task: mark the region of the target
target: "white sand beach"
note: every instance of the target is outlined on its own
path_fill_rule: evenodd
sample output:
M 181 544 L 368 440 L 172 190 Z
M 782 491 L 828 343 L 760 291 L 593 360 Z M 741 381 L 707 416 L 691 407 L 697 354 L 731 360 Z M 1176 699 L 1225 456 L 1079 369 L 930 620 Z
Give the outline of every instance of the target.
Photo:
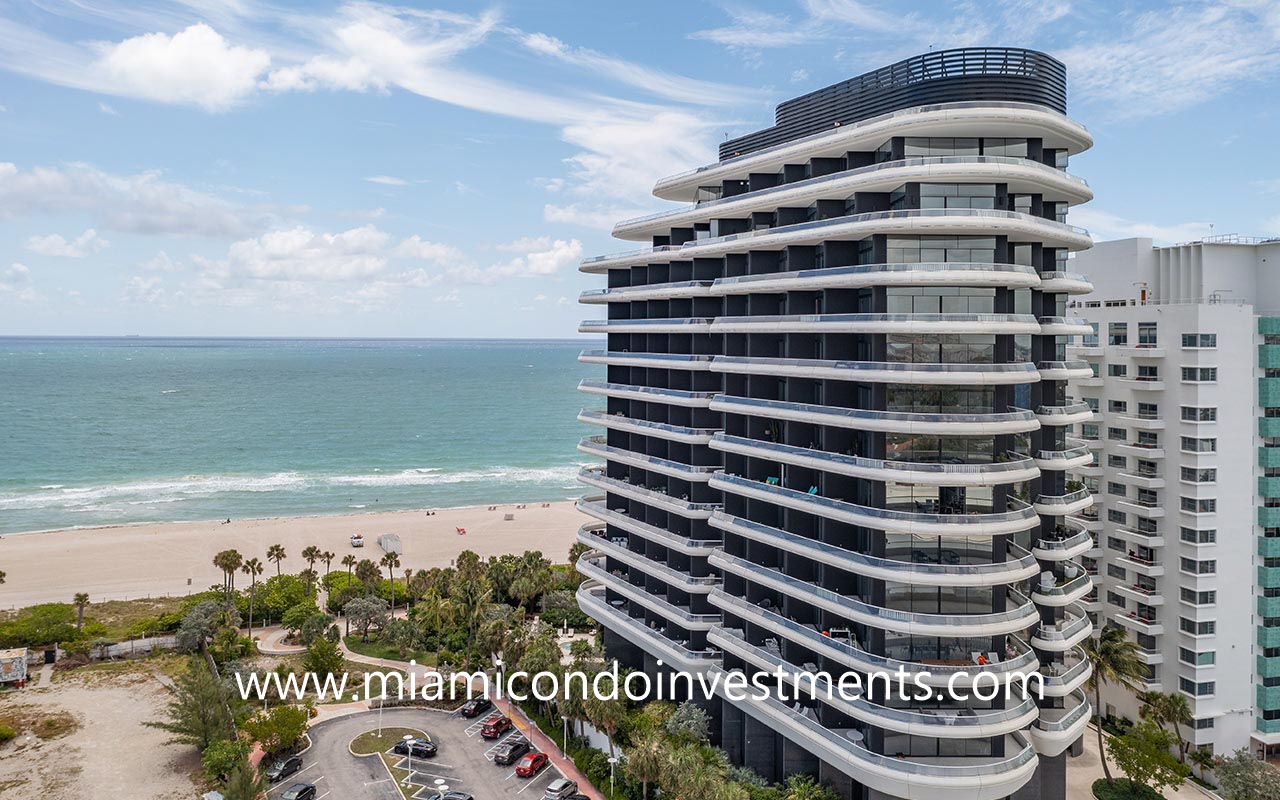
M 424 511 L 384 512 L 323 516 L 182 523 L 159 523 L 5 535 L 0 540 L 0 569 L 7 573 L 6 583 L 0 586 L 0 608 L 20 607 L 45 602 L 69 602 L 76 592 L 87 592 L 94 601 L 166 595 L 181 595 L 204 590 L 222 579 L 211 558 L 219 551 L 232 548 L 263 561 L 269 575 L 275 573 L 275 565 L 266 560 L 266 549 L 273 544 L 282 544 L 287 552 L 283 570 L 296 572 L 306 567 L 300 552 L 310 544 L 338 554 L 332 568 L 340 569 L 339 560 L 348 553 L 376 560 L 383 554 L 375 541 L 380 534 L 397 533 L 403 542 L 402 568 L 415 569 L 449 565 L 462 550 L 473 550 L 483 557 L 538 549 L 555 562 L 564 562 L 580 525 L 589 520 L 570 501 L 530 504 L 521 510 L 513 504 L 436 510 L 432 515 Z M 364 549 L 352 549 L 348 538 L 359 531 L 367 540 Z

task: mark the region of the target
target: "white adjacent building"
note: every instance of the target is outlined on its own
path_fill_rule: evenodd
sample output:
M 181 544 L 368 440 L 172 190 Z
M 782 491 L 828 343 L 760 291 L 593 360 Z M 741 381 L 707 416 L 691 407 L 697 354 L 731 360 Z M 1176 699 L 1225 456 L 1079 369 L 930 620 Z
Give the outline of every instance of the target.
M 1140 645 L 1150 673 L 1146 689 L 1186 694 L 1196 719 L 1182 734 L 1195 745 L 1225 754 L 1247 745 L 1255 752 L 1280 750 L 1280 241 L 1221 237 L 1169 247 L 1153 247 L 1150 239 L 1136 238 L 1102 243 L 1073 257 L 1071 270 L 1087 275 L 1096 289 L 1072 302 L 1069 314 L 1087 320 L 1096 330 L 1070 352 L 1089 361 L 1095 376 L 1071 382 L 1071 393 L 1094 408 L 1094 419 L 1077 427 L 1096 460 L 1076 473 L 1098 500 L 1082 520 L 1095 534 L 1096 546 L 1085 565 L 1097 569 L 1097 594 L 1087 605 L 1099 625 L 1122 625 Z M 1138 701 L 1127 691 L 1110 687 L 1100 712 L 1138 719 Z

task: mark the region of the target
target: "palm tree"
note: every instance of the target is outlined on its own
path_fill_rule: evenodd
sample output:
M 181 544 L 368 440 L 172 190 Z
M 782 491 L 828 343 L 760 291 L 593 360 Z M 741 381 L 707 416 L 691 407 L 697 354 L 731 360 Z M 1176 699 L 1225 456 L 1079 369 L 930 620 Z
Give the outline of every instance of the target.
M 665 737 L 653 730 L 648 730 L 633 739 L 630 747 L 625 751 L 627 774 L 642 783 L 641 800 L 648 800 L 648 783 L 660 780 L 662 773 L 663 763 L 668 747 Z
M 394 616 L 395 610 L 395 594 L 394 569 L 400 566 L 400 561 L 398 555 L 393 552 L 385 553 L 381 560 L 381 564 L 387 567 L 390 581 L 391 600 L 390 601 L 390 613 Z
M 377 581 L 381 578 L 380 568 L 371 560 L 367 559 L 361 559 L 357 564 L 355 568 L 355 579 L 365 586 L 366 596 L 375 590 Z
M 302 571 L 299 575 L 306 583 L 308 595 L 311 595 L 319 576 L 314 569 L 309 568 Z
M 213 564 L 223 572 L 223 584 L 225 609 L 230 612 L 231 595 L 234 591 L 234 575 L 243 563 L 243 557 L 239 552 L 233 549 L 218 552 L 213 559 Z
M 323 551 L 319 559 L 325 562 L 326 574 L 331 571 L 331 565 L 336 556 L 336 554 L 331 551 Z
M 85 608 L 90 602 L 89 594 L 81 592 L 74 595 L 73 602 L 77 610 L 77 631 L 82 630 L 83 626 Z
M 1087 638 L 1082 645 L 1085 655 L 1092 667 L 1092 673 L 1085 686 L 1094 692 L 1094 710 L 1098 717 L 1097 733 L 1099 753 L 1108 785 L 1115 785 L 1106 759 L 1101 720 L 1102 715 L 1101 690 L 1103 683 L 1116 683 L 1137 692 L 1138 680 L 1146 677 L 1147 671 L 1138 654 L 1139 650 L 1136 642 L 1128 640 L 1125 630 L 1115 627 L 1106 627 L 1097 639 Z
M 1177 740 L 1179 761 L 1184 763 L 1188 746 L 1181 733 L 1180 725 L 1193 725 L 1194 715 L 1185 696 L 1180 693 L 1147 692 L 1138 696 L 1143 704 L 1139 710 L 1139 716 L 1154 722 L 1162 728 L 1169 727 Z
M 348 580 L 348 586 L 350 582 L 352 568 L 357 562 L 357 558 L 352 554 L 348 554 L 341 559 L 341 564 L 347 568 Z
M 614 756 L 614 745 L 613 738 L 626 717 L 626 703 L 622 697 L 597 697 L 593 695 L 588 697 L 584 705 L 589 720 L 596 729 L 606 734 L 608 739 L 610 756 Z
M 301 555 L 308 563 L 308 568 L 314 570 L 315 561 L 321 560 L 322 556 L 322 552 L 319 547 L 313 545 L 309 545 L 302 550 Z
M 1200 769 L 1200 774 L 1202 781 L 1208 771 L 1214 769 L 1217 764 L 1217 758 L 1210 749 L 1201 749 L 1197 748 L 1192 750 L 1188 754 L 1188 759 L 1192 765 Z
M 445 625 L 453 620 L 455 609 L 454 604 L 447 598 L 443 597 L 433 588 L 426 592 L 414 607 L 414 616 L 430 624 L 435 642 L 436 665 L 439 666 L 439 656 L 441 651 Z
M 8 575 L 4 571 L 0 570 L 0 585 L 3 585 L 6 581 Z
M 277 576 L 281 576 L 281 563 L 287 556 L 286 552 L 283 546 L 279 544 L 273 544 L 267 548 L 267 558 L 276 564 L 277 568 Z
M 258 577 L 263 573 L 265 568 L 257 557 L 246 559 L 240 570 L 251 577 L 251 585 L 249 595 L 250 600 L 248 625 L 250 634 L 252 637 L 253 628 L 254 606 L 256 591 L 256 582 Z

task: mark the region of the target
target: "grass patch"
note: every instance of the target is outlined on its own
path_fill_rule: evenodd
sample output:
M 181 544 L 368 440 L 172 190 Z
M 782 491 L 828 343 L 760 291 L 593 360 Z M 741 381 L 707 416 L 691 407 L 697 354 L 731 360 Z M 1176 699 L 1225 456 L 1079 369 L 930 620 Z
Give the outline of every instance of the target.
M 351 741 L 350 746 L 351 751 L 357 755 L 370 755 L 384 753 L 407 735 L 418 737 L 425 737 L 426 733 L 418 729 L 395 727 L 384 727 L 380 736 L 377 730 L 369 731 L 361 734 Z
M 184 597 L 158 597 L 132 600 L 118 600 L 93 603 L 86 607 L 86 621 L 92 620 L 105 626 L 107 630 L 105 638 L 121 640 L 128 638 L 130 634 L 144 634 L 145 623 L 165 614 L 173 614 L 179 612 L 188 598 Z M 163 635 L 163 632 L 151 631 L 156 635 Z
M 391 766 L 395 763 L 398 763 L 400 757 L 383 754 L 380 757 L 386 767 L 404 800 L 412 800 L 413 794 L 420 790 L 421 787 L 414 785 L 405 786 L 404 783 L 409 776 L 409 770 L 401 769 Z
M 1163 795 L 1144 785 L 1134 783 L 1126 778 L 1116 778 L 1113 784 L 1108 784 L 1105 778 L 1099 778 L 1091 786 L 1094 797 L 1100 800 L 1164 800 Z
M 359 635 L 347 635 L 344 640 L 346 647 L 352 652 L 369 657 L 388 660 L 404 661 L 415 660 L 419 665 L 430 666 L 435 666 L 436 656 L 434 652 L 420 651 L 408 651 L 402 656 L 399 649 L 394 645 L 382 643 L 374 636 L 369 642 L 361 642 Z
M 79 721 L 67 711 L 49 711 L 33 705 L 17 705 L 0 712 L 0 725 L 12 729 L 17 737 L 29 734 L 44 742 L 60 738 L 75 732 L 80 726 Z

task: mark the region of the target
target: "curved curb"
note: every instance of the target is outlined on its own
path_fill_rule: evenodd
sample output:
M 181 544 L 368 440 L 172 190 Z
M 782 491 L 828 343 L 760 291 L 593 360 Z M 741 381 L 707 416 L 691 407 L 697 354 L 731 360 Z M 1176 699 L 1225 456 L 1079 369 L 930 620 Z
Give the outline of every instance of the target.
M 360 758 L 364 758 L 383 755 L 384 754 L 379 752 L 363 754 L 357 754 L 351 749 L 351 745 L 356 738 L 377 729 L 375 728 L 361 733 L 348 742 L 348 751 L 353 757 Z M 405 726 L 387 726 L 390 727 L 403 727 L 408 730 L 415 730 L 423 735 L 429 741 L 431 741 L 429 734 L 425 731 Z

